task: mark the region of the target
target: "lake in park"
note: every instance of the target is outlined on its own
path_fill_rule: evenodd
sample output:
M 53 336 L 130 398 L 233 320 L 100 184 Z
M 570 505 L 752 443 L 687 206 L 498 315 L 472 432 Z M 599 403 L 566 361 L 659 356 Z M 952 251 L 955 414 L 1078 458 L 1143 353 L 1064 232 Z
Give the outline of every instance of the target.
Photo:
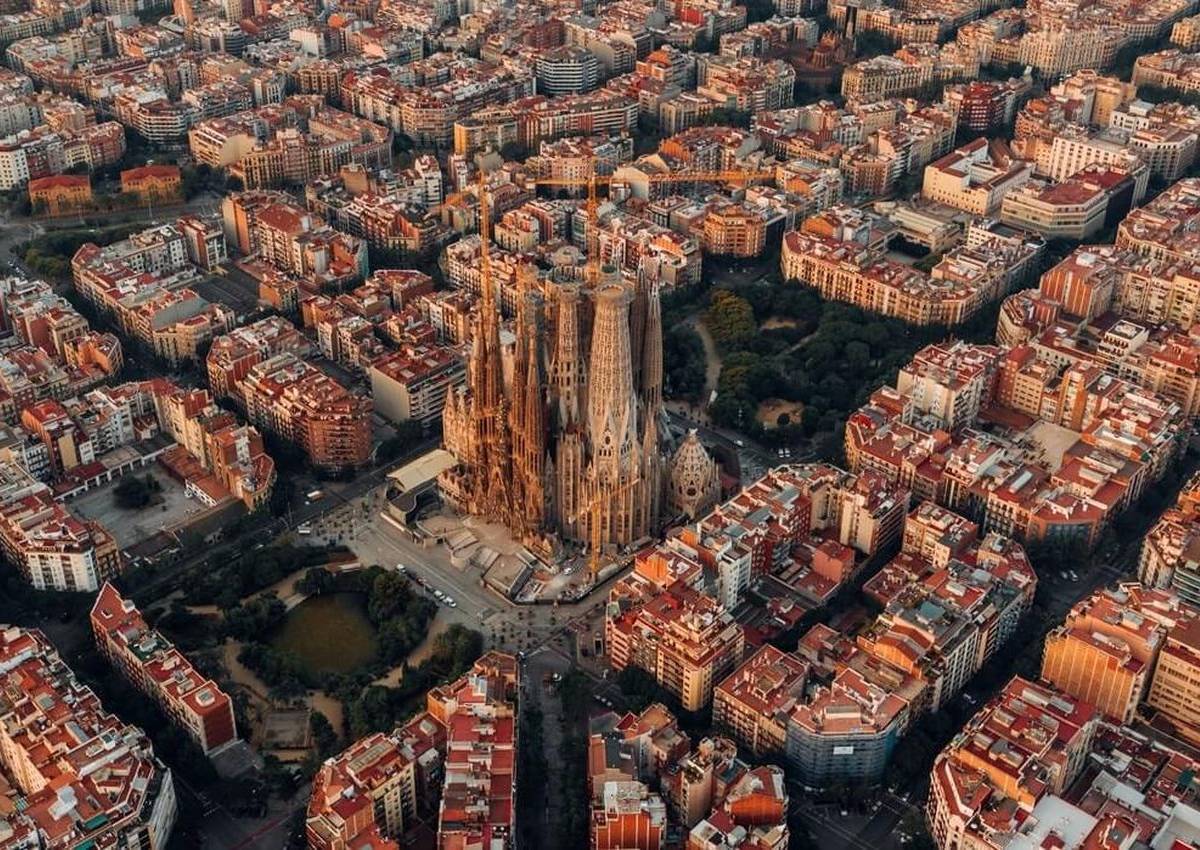
M 345 673 L 358 669 L 372 660 L 375 651 L 374 644 L 375 629 L 366 615 L 364 594 L 344 592 L 308 598 L 289 613 L 282 624 L 272 637 L 271 644 L 278 649 L 294 652 L 316 673 Z

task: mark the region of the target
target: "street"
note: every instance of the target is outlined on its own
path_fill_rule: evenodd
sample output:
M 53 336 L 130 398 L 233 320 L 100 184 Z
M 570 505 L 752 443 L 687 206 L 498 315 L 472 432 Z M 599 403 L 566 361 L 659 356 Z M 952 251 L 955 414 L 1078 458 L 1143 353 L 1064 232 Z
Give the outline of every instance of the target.
M 203 836 L 204 846 L 216 850 L 250 850 L 254 848 L 282 848 L 287 844 L 293 814 L 298 807 L 305 805 L 311 792 L 308 783 L 303 784 L 287 799 L 272 798 L 268 803 L 266 814 L 260 818 L 235 817 L 223 806 L 212 800 L 208 795 L 196 791 L 175 771 L 173 775 L 181 806 L 199 814 L 199 831 Z
M 813 801 L 798 783 L 789 783 L 789 820 L 803 820 L 817 846 L 823 848 L 837 847 L 858 850 L 900 850 L 911 838 L 896 828 L 907 814 L 920 811 L 920 800 L 911 802 L 888 791 L 881 792 L 869 805 L 866 813 L 851 811 L 835 803 L 820 803 Z
M 572 648 L 566 632 L 570 622 L 586 622 L 589 630 L 599 628 L 608 582 L 581 600 L 572 603 L 519 605 L 483 585 L 480 568 L 472 564 L 456 565 L 446 547 L 431 543 L 425 545 L 397 524 L 379 515 L 384 508 L 385 483 L 376 486 L 352 497 L 345 491 L 318 516 L 306 522 L 312 530 L 311 542 L 341 543 L 350 547 L 365 564 L 376 564 L 393 569 L 403 564 L 409 576 L 421 585 L 428 596 L 437 589 L 455 599 L 455 608 L 440 603 L 439 618 L 482 631 L 487 647 L 526 652 L 547 644 L 569 655 Z
M 557 828 L 564 803 L 562 792 L 564 785 L 562 760 L 553 756 L 561 751 L 563 732 L 562 702 L 554 683 L 554 676 L 561 677 L 571 669 L 570 661 L 556 652 L 540 647 L 524 659 L 521 674 L 521 710 L 540 710 L 542 751 L 545 755 L 545 776 L 518 776 L 518 789 L 526 789 L 518 804 L 524 804 L 522 814 L 531 815 L 522 828 L 528 847 L 549 847 L 554 845 L 553 837 L 560 834 Z

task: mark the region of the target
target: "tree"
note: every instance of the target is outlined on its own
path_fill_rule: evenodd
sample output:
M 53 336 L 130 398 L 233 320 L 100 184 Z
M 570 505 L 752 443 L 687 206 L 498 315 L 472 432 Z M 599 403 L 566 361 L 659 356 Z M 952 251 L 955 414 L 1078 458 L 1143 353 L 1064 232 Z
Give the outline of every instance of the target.
M 747 10 L 747 22 L 750 23 L 762 22 L 767 20 L 776 14 L 775 4 L 769 0 L 747 0 L 746 6 Z
M 581 670 L 573 668 L 564 675 L 559 683 L 558 690 L 564 710 L 570 716 L 585 716 L 589 708 L 593 693 L 591 680 Z
M 658 699 L 660 692 L 658 683 L 650 674 L 638 667 L 631 665 L 621 670 L 616 677 L 616 682 L 626 700 L 627 707 L 632 711 L 639 712 Z
M 147 506 L 152 500 L 154 495 L 161 490 L 161 485 L 149 473 L 140 478 L 132 475 L 127 475 L 120 480 L 114 491 L 114 498 L 120 507 L 128 509 L 138 509 Z
M 395 435 L 382 443 L 378 451 L 378 459 L 382 462 L 390 461 L 400 457 L 415 448 L 425 437 L 425 430 L 420 422 L 412 419 L 397 423 L 394 427 Z
M 251 600 L 244 605 L 236 605 L 225 612 L 224 619 L 225 634 L 239 640 L 248 640 L 259 637 L 269 631 L 285 617 L 287 612 L 286 605 L 274 595 L 264 595 Z
M 455 624 L 434 639 L 433 658 L 440 666 L 445 665 L 449 669 L 451 677 L 456 677 L 469 668 L 483 652 L 483 637 L 480 633 L 459 624 Z
M 309 677 L 302 660 L 292 652 L 279 650 L 268 645 L 252 641 L 244 645 L 238 655 L 238 660 L 248 668 L 254 671 L 270 689 L 273 696 L 279 699 L 290 700 L 303 695 L 310 684 Z M 314 680 L 311 684 L 318 684 Z
M 872 57 L 891 53 L 895 50 L 896 42 L 879 31 L 859 31 L 855 35 L 856 56 L 861 57 Z
M 335 576 L 328 570 L 323 567 L 313 567 L 308 569 L 304 576 L 299 579 L 295 586 L 296 591 L 307 596 L 319 596 L 325 593 L 331 592 L 336 589 L 337 581 Z
M 397 573 L 379 570 L 371 580 L 368 593 L 367 610 L 368 616 L 377 626 L 403 612 L 413 596 L 407 579 Z
M 310 733 L 319 758 L 323 760 L 337 753 L 339 746 L 339 738 L 328 719 L 322 712 L 315 710 L 310 714 Z
M 747 300 L 726 289 L 713 290 L 709 306 L 704 315 L 704 322 L 714 339 L 721 348 L 727 350 L 735 350 L 745 344 L 756 334 L 757 328 L 753 309 Z
M 348 719 L 351 736 L 356 739 L 363 737 L 373 732 L 389 731 L 396 724 L 392 706 L 392 691 L 385 687 L 373 685 L 365 689 L 349 707 Z
M 704 386 L 706 366 L 703 344 L 698 334 L 688 326 L 680 324 L 670 327 L 664 335 L 665 386 L 670 397 L 686 399 L 693 402 L 698 402 Z

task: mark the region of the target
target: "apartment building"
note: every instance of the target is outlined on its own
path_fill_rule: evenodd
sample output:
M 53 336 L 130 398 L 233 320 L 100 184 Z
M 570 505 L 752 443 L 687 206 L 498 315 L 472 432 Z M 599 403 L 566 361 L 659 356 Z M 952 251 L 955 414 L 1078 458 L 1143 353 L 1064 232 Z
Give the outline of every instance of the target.
M 0 190 L 7 191 L 26 184 L 29 180 L 61 174 L 67 167 L 64 150 L 64 139 L 57 133 L 45 125 L 27 130 L 23 130 L 0 141 Z
M 995 239 L 959 247 L 948 252 L 929 274 L 887 257 L 885 243 L 862 241 L 873 229 L 861 212 L 837 206 L 806 220 L 799 230 L 785 232 L 780 260 L 783 278 L 813 287 L 826 299 L 842 301 L 916 324 L 956 324 L 967 320 L 988 303 L 999 298 L 1029 273 L 1039 248 L 1026 242 Z
M 417 816 L 418 806 L 425 804 L 441 785 L 446 741 L 446 727 L 426 711 L 386 735 L 377 732 L 356 741 L 335 757 L 327 760 L 316 773 L 306 814 L 306 836 L 309 846 L 315 850 L 341 850 L 348 847 L 367 847 L 389 850 L 398 847 L 397 841 Z
M 792 105 L 796 71 L 785 61 L 760 59 L 753 57 L 735 57 L 698 53 L 696 66 L 697 76 L 697 94 L 727 104 L 735 109 L 752 112 L 783 108 Z
M 173 363 L 194 358 L 200 345 L 233 325 L 233 312 L 223 305 L 210 303 L 186 286 L 199 274 L 193 263 L 216 260 L 223 251 L 224 240 L 214 222 L 189 215 L 175 224 L 154 226 L 103 248 L 89 242 L 80 247 L 72 259 L 72 272 L 76 290 L 98 308 L 112 315 L 122 330 Z
M 956 34 L 956 43 L 963 48 L 976 51 L 984 60 L 999 65 L 1014 64 L 1031 66 L 1044 78 L 1060 77 L 1082 69 L 1110 67 L 1119 48 L 1130 42 L 1128 34 L 1109 17 L 1111 10 L 1099 11 L 1090 16 L 1081 16 L 1076 7 L 1066 7 L 1061 16 L 1056 16 L 1054 25 L 1048 25 L 1026 10 L 1000 10 L 983 19 L 961 26 Z
M 9 564 L 16 567 L 26 581 L 36 589 L 75 592 L 97 592 L 104 582 L 118 574 L 122 564 L 120 551 L 112 534 L 98 522 L 80 519 L 54 499 L 49 488 L 15 465 L 0 465 L 0 548 Z
M 428 712 L 446 726 L 446 748 L 443 789 L 439 810 L 437 847 L 441 850 L 454 850 L 465 847 L 513 847 L 516 834 L 516 800 L 517 721 L 515 704 L 519 681 L 518 660 L 513 656 L 493 651 L 480 658 L 468 674 L 450 685 L 432 689 L 427 696 Z
M 1131 80 L 1134 85 L 1145 86 L 1153 86 L 1178 92 L 1182 94 L 1200 91 L 1200 61 L 1195 53 L 1174 48 L 1161 51 L 1142 54 L 1135 59 Z M 1191 25 L 1188 21 L 1180 21 L 1184 34 Z
M 788 815 L 788 798 L 783 769 L 773 765 L 762 766 L 751 769 L 739 763 L 735 780 L 725 783 L 715 794 L 711 813 L 692 826 L 687 838 L 687 850 L 703 850 L 717 846 L 761 848 L 765 850 L 784 850 L 789 846 Z
M 701 278 L 703 253 L 700 240 L 657 223 L 645 217 L 619 212 L 601 221 L 597 236 L 599 252 L 602 262 L 610 263 L 623 270 L 640 271 L 665 289 L 698 283 Z
M 372 405 L 369 399 L 353 395 L 331 378 L 289 351 L 271 356 L 250 367 L 240 385 L 248 419 L 255 425 L 297 446 L 315 466 L 332 469 L 361 466 L 368 461 L 371 449 L 371 419 Z
M 762 214 L 743 203 L 721 204 L 703 216 L 703 247 L 708 253 L 738 257 L 754 257 L 761 254 L 765 246 L 767 225 Z
M 912 513 L 906 526 L 906 545 L 899 556 L 864 586 L 864 592 L 884 607 L 875 621 L 856 637 L 859 648 L 923 683 L 925 704 L 913 707 L 937 711 L 1012 637 L 1032 603 L 1038 579 L 1021 545 L 994 532 L 981 540 L 965 542 L 971 527 L 931 503 L 923 503 Z M 930 531 L 943 530 L 943 545 L 952 540 L 956 551 L 942 565 L 921 555 L 925 551 L 940 560 L 941 547 L 930 545 Z
M 356 741 L 335 759 L 328 762 L 318 774 L 309 811 L 308 836 L 311 847 L 318 848 L 333 848 L 345 846 L 336 840 L 352 838 L 357 843 L 373 847 L 397 847 L 397 843 L 384 839 L 385 835 L 401 836 L 405 822 L 416 817 L 416 765 L 407 758 L 401 743 L 379 732 Z M 324 797 L 326 801 L 340 797 L 339 803 L 327 806 L 315 817 L 312 808 Z
M 436 212 L 420 204 L 402 200 L 397 196 L 387 197 L 366 193 L 353 197 L 337 213 L 337 223 L 344 226 L 350 233 L 366 242 L 369 246 L 385 251 L 401 254 L 427 254 L 446 241 L 449 234 Z
M 0 715 L 0 765 L 22 803 L 5 816 L 5 843 L 12 847 L 63 850 L 83 846 L 121 846 L 163 850 L 170 840 L 178 808 L 172 773 L 155 755 L 145 732 L 106 712 L 95 692 L 80 682 L 42 632 L 8 625 L 0 635 L 0 671 L 4 676 L 6 697 Z M 63 756 L 69 740 L 70 758 Z
M 1146 694 L 1161 651 L 1168 635 L 1175 627 L 1195 619 L 1198 612 L 1172 592 L 1145 588 L 1136 584 L 1122 584 L 1115 588 L 1098 590 L 1074 606 L 1063 623 L 1047 634 L 1040 678 L 1061 690 L 1094 706 L 1097 711 L 1115 723 L 1129 724 Z
M 964 49 L 953 43 L 944 45 L 912 43 L 907 45 L 890 56 L 879 56 L 859 61 L 847 67 L 842 78 L 842 95 L 849 100 L 863 104 L 917 95 L 941 85 L 977 79 L 980 59 L 976 51 Z
M 1158 588 L 1171 588 L 1185 601 L 1195 606 L 1200 606 L 1200 474 L 1188 480 L 1180 491 L 1175 505 L 1162 514 L 1143 540 L 1139 561 L 1139 579 L 1147 585 Z
M 1025 79 L 1011 78 L 1005 81 L 976 81 L 947 85 L 943 91 L 943 103 L 956 115 L 959 129 L 973 133 L 992 133 L 1012 125 L 1018 110 L 1032 89 L 1031 82 Z
M 1177 21 L 1174 25 L 1171 32 L 1170 41 L 1172 45 L 1182 51 L 1189 52 L 1194 52 L 1200 49 L 1200 15 L 1193 15 Z
M 668 828 L 667 807 L 661 796 L 650 790 L 642 781 L 621 781 L 609 780 L 601 783 L 595 792 L 591 812 L 591 846 L 597 850 L 662 850 Z
M 249 188 L 275 188 L 287 185 L 304 185 L 315 177 L 336 173 L 345 164 L 354 163 L 373 169 L 389 168 L 392 160 L 392 131 L 372 122 L 327 106 L 308 103 L 303 98 L 292 97 L 280 107 L 273 106 L 199 124 L 189 130 L 189 144 L 194 154 L 214 165 L 225 165 Z
M 803 700 L 808 669 L 806 663 L 766 643 L 715 688 L 713 698 L 713 722 L 715 727 L 735 740 L 739 745 L 758 759 L 768 759 L 783 756 L 786 752 L 788 719 L 793 708 Z
M 454 58 L 445 68 L 436 67 L 444 56 L 412 63 L 395 79 L 385 74 L 351 71 L 343 76 L 340 90 L 342 103 L 357 115 L 411 137 L 419 145 L 450 145 L 453 141 L 455 123 L 494 105 L 512 103 L 533 95 L 536 82 L 532 69 L 497 66 L 464 56 Z
M 1132 204 L 1136 185 L 1131 176 L 1121 168 L 1092 164 L 1066 180 L 1056 183 L 1038 180 L 1031 180 L 1003 198 L 1000 215 L 1002 221 L 1013 226 L 1036 232 L 1048 238 L 1085 240 L 1119 218 Z
M 118 304 L 117 317 L 119 325 L 127 334 L 147 344 L 158 356 L 173 365 L 196 360 L 203 345 L 232 328 L 237 320 L 232 309 L 222 304 L 209 302 L 189 287 L 172 290 L 147 288 L 124 297 Z
M 122 598 L 111 582 L 106 582 L 97 596 L 90 615 L 93 633 L 98 649 L 123 677 L 156 702 L 169 719 L 195 742 L 206 756 L 212 757 L 239 741 L 232 701 L 212 680 L 200 674 L 186 657 L 159 633 L 149 627 L 132 601 Z
M 1080 103 L 1081 108 L 1076 117 L 1079 123 L 1105 127 L 1113 123 L 1112 116 L 1124 106 L 1136 101 L 1137 90 L 1134 83 L 1125 81 L 1114 75 L 1104 75 L 1093 69 L 1083 69 L 1072 74 L 1050 88 L 1054 97 Z
M 1147 708 L 1156 712 L 1158 717 L 1167 722 L 1174 732 L 1184 740 L 1194 743 L 1200 742 L 1200 694 L 1196 685 L 1200 680 L 1200 621 L 1195 617 L 1178 623 L 1168 631 L 1158 656 L 1145 703 Z
M 387 354 L 371 363 L 368 369 L 375 409 L 392 422 L 416 421 L 427 427 L 440 420 L 446 395 L 466 383 L 466 371 L 464 359 L 456 350 L 438 346 L 416 346 Z
M 271 266 L 298 279 L 302 288 L 312 292 L 345 285 L 363 279 L 369 273 L 366 241 L 335 230 L 318 217 L 298 206 L 280 193 L 258 191 L 235 193 L 225 197 L 222 203 L 222 215 L 227 239 L 244 254 L 256 253 Z
M 266 452 L 262 436 L 255 428 L 239 423 L 233 414 L 217 406 L 206 389 L 183 390 L 166 380 L 146 383 L 138 389 L 152 394 L 153 408 L 162 431 L 174 438 L 179 445 L 179 451 L 169 450 L 162 458 L 162 463 L 173 475 L 184 482 L 188 493 L 210 507 L 230 497 L 243 502 L 249 511 L 255 510 L 267 503 L 276 480 L 275 462 Z
M 856 670 L 846 668 L 835 675 L 830 684 L 818 686 L 811 696 L 793 709 L 787 727 L 787 762 L 808 784 L 819 786 L 841 781 L 870 783 L 880 779 L 899 740 L 908 708 L 903 698 L 868 681 Z
M 580 94 L 593 90 L 598 86 L 600 78 L 600 64 L 596 54 L 582 46 L 566 45 L 538 52 L 534 63 L 538 93 L 554 96 Z
M 1132 211 L 1118 226 L 1114 247 L 1134 250 L 1151 258 L 1190 261 L 1200 252 L 1200 242 L 1191 234 L 1198 215 L 1193 207 L 1200 196 L 1200 179 L 1188 178 L 1177 182 L 1162 192 L 1152 201 Z M 1190 322 L 1173 320 L 1177 324 L 1185 326 Z M 1192 299 L 1180 299 L 1188 303 Z
M 1200 306 L 1200 286 L 1186 265 L 1111 246 L 1090 246 L 1078 250 L 1044 275 L 1039 290 L 1019 293 L 1003 303 L 997 327 L 997 339 L 1007 346 L 1031 346 L 1036 358 L 1058 369 L 1091 367 L 1154 392 L 1179 405 L 1186 416 L 1197 416 L 1200 387 L 1193 364 L 1198 343 L 1179 327 L 1189 327 Z M 1127 218 L 1144 218 L 1142 209 Z
M 618 671 L 632 665 L 643 669 L 679 699 L 686 711 L 700 710 L 710 702 L 714 687 L 741 662 L 745 639 L 743 629 L 716 600 L 677 582 L 606 621 L 605 636 L 613 668 Z
M 704 565 L 714 573 L 713 593 L 726 609 L 735 610 L 754 577 L 770 575 L 817 603 L 827 600 L 855 572 L 857 553 L 867 556 L 890 549 L 899 539 L 909 496 L 902 488 L 892 487 L 873 475 L 853 476 L 831 465 L 785 465 L 771 470 L 693 522 L 674 529 L 662 545 L 647 552 Z
M 846 448 L 851 469 L 873 468 L 918 495 L 967 514 L 987 528 L 1024 540 L 1041 540 L 1047 532 L 1075 538 L 1084 546 L 1094 545 L 1099 532 L 1169 466 L 1178 449 L 1180 405 L 1096 367 L 1080 367 L 1061 383 L 1054 377 L 1067 369 L 1067 360 L 1055 360 L 1049 352 L 968 347 L 958 342 L 944 352 L 957 360 L 976 359 L 1000 379 L 982 398 L 1002 409 L 1015 404 L 1036 430 L 1038 421 L 1052 421 L 1075 435 L 1050 456 L 1020 437 L 1024 430 L 1009 435 L 981 432 L 968 427 L 948 432 L 944 423 L 975 421 L 942 416 L 941 420 L 923 421 L 909 393 L 884 388 L 848 422 Z M 1016 373 L 1026 373 L 1045 389 L 1028 397 L 1046 400 L 1044 409 L 1016 390 Z M 954 387 L 952 370 L 940 378 L 931 371 L 924 378 L 944 388 L 929 396 L 935 399 Z
M 1037 171 L 1056 182 L 1062 182 L 1075 175 L 1088 166 L 1095 164 L 1112 167 L 1132 175 L 1136 181 L 1132 202 L 1137 205 L 1144 198 L 1151 172 L 1148 162 L 1143 168 L 1144 157 L 1129 144 L 1130 138 L 1124 131 L 1111 130 L 1096 132 L 1068 126 L 1055 135 L 1045 154 L 1039 149 Z
M 214 339 L 208 354 L 206 364 L 209 387 L 216 398 L 231 397 L 240 403 L 245 403 L 240 394 L 241 383 L 253 366 L 278 354 L 289 353 L 303 359 L 312 353 L 312 344 L 290 321 L 278 316 L 269 316 L 254 323 L 236 328 L 226 334 Z
M 976 714 L 935 760 L 925 815 L 935 843 L 940 850 L 959 847 L 1001 848 L 1007 843 L 1003 835 L 1017 833 L 1023 821 L 1040 825 L 1050 812 L 1068 806 L 1060 798 L 1085 767 L 1092 750 L 1105 732 L 1093 707 L 1050 686 L 1015 677 Z M 1104 823 L 1090 819 L 1096 830 Z
M 96 370 L 109 377 L 119 371 L 123 358 L 119 340 L 112 334 L 98 334 L 92 331 L 88 323 L 65 298 L 56 294 L 49 283 L 17 277 L 0 280 L 0 327 L 5 327 L 24 343 L 38 348 L 51 358 L 89 372 Z M 108 351 L 108 359 L 88 358 L 86 348 L 100 345 Z
M 924 172 L 922 195 L 930 200 L 946 204 L 981 217 L 994 215 L 1007 195 L 1025 184 L 1033 174 L 1032 164 L 1013 158 L 1003 145 L 989 143 L 988 138 L 980 138 L 927 166 Z

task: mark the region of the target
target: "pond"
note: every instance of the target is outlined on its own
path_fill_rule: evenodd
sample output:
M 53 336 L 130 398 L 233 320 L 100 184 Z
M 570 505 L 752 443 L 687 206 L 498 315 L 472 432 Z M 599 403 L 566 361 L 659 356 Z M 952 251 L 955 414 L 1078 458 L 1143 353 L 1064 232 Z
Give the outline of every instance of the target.
M 358 669 L 371 661 L 375 651 L 374 645 L 375 629 L 366 615 L 364 595 L 356 593 L 333 593 L 307 599 L 291 611 L 270 641 L 274 647 L 296 653 L 316 673 L 345 673 Z

